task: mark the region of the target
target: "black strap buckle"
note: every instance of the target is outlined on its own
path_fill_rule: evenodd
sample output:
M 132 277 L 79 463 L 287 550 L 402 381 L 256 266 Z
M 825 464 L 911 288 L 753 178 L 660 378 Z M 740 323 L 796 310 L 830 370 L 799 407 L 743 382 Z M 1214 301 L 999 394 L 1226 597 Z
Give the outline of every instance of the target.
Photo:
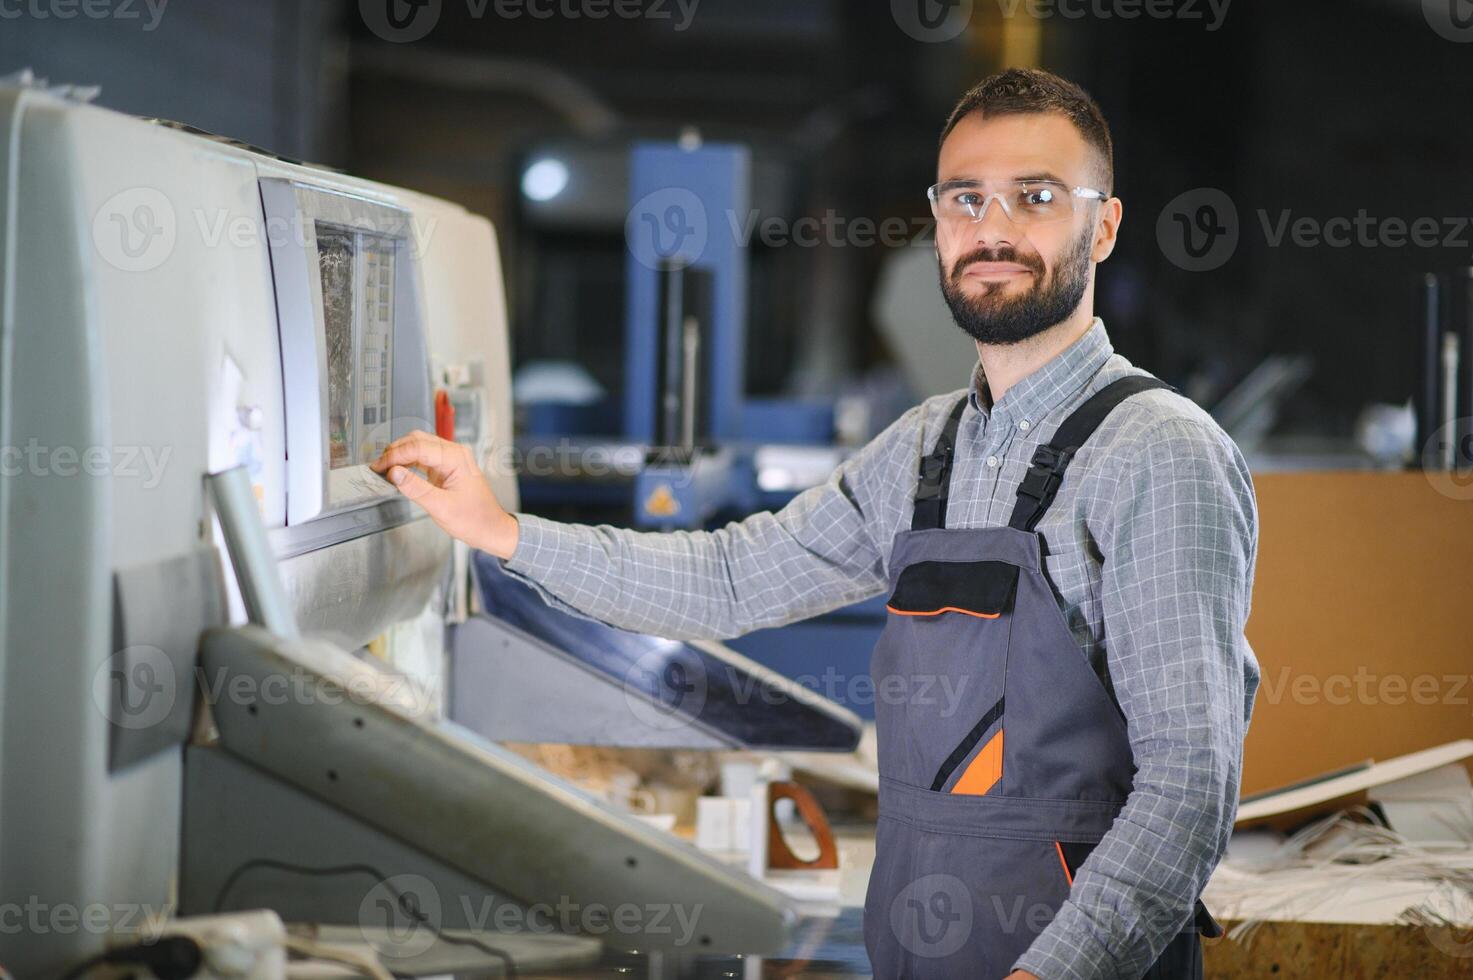
M 923 458 L 920 468 L 920 478 L 917 493 L 917 499 L 933 499 L 940 495 L 947 470 L 951 466 L 952 447 L 946 444 L 934 454 Z
M 1061 486 L 1063 473 L 1072 458 L 1115 406 L 1133 394 L 1154 388 L 1171 388 L 1163 382 L 1149 375 L 1129 375 L 1112 382 L 1096 392 L 1070 414 L 1055 431 L 1050 442 L 1037 448 L 1018 491 L 1019 498 L 1009 521 L 1010 527 L 1031 532 L 1044 514 Z
M 1029 469 L 1018 487 L 1018 493 L 1040 502 L 1048 501 L 1061 485 L 1063 472 L 1075 452 L 1067 447 L 1062 449 L 1046 444 L 1037 447 L 1031 459 Z
M 961 416 L 969 400 L 964 396 L 957 401 L 930 455 L 922 457 L 911 527 L 915 530 L 944 528 L 950 471 L 955 453 L 955 440 Z
M 935 481 L 943 474 L 950 462 L 950 447 L 946 447 L 941 454 L 929 456 L 923 459 L 921 466 L 921 479 L 928 481 Z

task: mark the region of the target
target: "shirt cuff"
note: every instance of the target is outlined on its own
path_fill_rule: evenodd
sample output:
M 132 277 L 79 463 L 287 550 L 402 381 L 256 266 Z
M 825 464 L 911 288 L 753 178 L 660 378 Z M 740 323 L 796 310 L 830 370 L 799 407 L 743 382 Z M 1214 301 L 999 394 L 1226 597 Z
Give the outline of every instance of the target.
M 531 578 L 545 578 L 559 563 L 559 556 L 566 557 L 570 551 L 566 526 L 531 514 L 517 513 L 515 517 L 518 524 L 518 542 L 510 558 L 501 560 L 504 570 Z
M 574 559 L 577 530 L 574 526 L 519 512 L 516 516 L 519 529 L 517 546 L 509 559 L 496 558 L 503 572 L 526 585 L 548 606 L 576 617 L 596 622 L 602 621 L 574 606 L 553 592 L 553 588 L 563 591 L 567 575 L 579 565 Z
M 1013 964 L 1013 969 L 1026 971 L 1044 980 L 1102 980 L 1119 976 L 1116 962 L 1104 944 L 1096 937 L 1091 923 L 1078 907 L 1066 901 L 1053 921 L 1023 955 Z

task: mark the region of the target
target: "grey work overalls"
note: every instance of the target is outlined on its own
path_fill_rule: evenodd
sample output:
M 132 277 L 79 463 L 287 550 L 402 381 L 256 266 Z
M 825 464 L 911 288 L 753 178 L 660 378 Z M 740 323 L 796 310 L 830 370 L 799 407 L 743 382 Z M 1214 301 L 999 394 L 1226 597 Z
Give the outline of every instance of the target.
M 1074 873 L 1111 826 L 1132 787 L 1133 755 L 1123 716 L 1075 641 L 1042 566 L 1043 540 L 1034 528 L 1055 495 L 1068 462 L 1108 413 L 1128 395 L 1167 384 L 1151 376 L 1128 376 L 1094 394 L 1061 424 L 1050 443 L 1036 449 L 1007 527 L 946 529 L 945 514 L 955 437 L 966 398 L 951 413 L 932 453 L 923 459 L 911 530 L 898 533 L 892 550 L 887 624 L 873 654 L 880 783 L 876 855 L 864 912 L 864 940 L 877 978 L 1003 978 L 1057 912 L 1070 890 Z M 1195 920 L 1172 940 L 1147 978 L 1201 977 L 1200 931 L 1216 936 L 1219 929 L 1198 901 Z

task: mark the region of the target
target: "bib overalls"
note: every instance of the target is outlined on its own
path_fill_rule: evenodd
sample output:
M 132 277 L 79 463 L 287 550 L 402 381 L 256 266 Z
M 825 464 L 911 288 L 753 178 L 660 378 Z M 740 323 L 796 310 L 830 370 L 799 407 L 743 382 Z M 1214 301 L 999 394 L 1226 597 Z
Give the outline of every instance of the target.
M 923 458 L 912 527 L 897 534 L 892 551 L 887 623 L 873 654 L 880 783 L 876 857 L 865 905 L 864 939 L 876 978 L 1001 978 L 1052 919 L 1069 893 L 1075 871 L 1111 826 L 1133 786 L 1133 754 L 1122 715 L 1075 640 L 1043 569 L 1043 540 L 1034 528 L 1055 496 L 1070 458 L 1119 402 L 1136 392 L 1169 385 L 1149 375 L 1121 378 L 1092 396 L 1061 424 L 1050 443 L 1036 449 L 1007 527 L 947 529 L 945 516 L 955 438 L 966 397 L 951 412 L 932 454 Z M 1215 936 L 1218 928 L 1199 901 L 1194 922 L 1176 936 L 1146 977 L 1197 979 L 1201 974 L 1199 930 Z

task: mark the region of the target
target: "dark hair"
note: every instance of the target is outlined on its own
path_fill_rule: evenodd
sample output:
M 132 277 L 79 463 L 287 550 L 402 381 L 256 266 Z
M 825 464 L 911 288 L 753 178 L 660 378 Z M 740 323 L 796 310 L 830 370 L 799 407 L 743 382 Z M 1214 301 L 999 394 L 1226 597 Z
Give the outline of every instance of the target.
M 1061 113 L 1074 125 L 1084 139 L 1098 154 L 1103 167 L 1104 191 L 1111 193 L 1113 184 L 1113 146 L 1108 125 L 1098 106 L 1085 90 L 1076 84 L 1047 71 L 1029 68 L 1012 68 L 983 79 L 966 93 L 951 112 L 940 138 L 942 144 L 964 117 L 979 110 L 986 117 L 1003 115 L 1054 112 Z

